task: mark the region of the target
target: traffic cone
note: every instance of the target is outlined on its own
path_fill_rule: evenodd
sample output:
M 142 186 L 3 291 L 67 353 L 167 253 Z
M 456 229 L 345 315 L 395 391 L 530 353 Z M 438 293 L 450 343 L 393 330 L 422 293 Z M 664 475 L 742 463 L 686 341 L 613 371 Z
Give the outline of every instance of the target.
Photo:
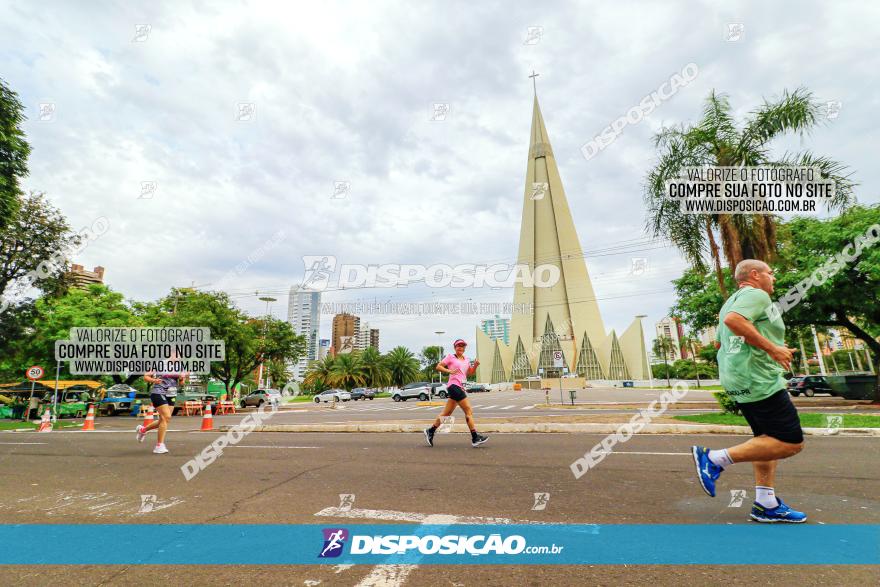
M 42 415 L 41 422 L 39 427 L 38 432 L 52 432 L 51 412 L 49 408 L 47 408 Z
M 211 431 L 213 428 L 213 420 L 211 408 L 211 404 L 206 402 L 205 408 L 203 412 L 203 417 L 201 425 L 201 431 Z
M 153 408 L 151 405 L 147 405 L 144 410 L 144 419 L 142 424 L 145 428 L 153 423 Z
M 94 423 L 95 417 L 94 404 L 89 404 L 88 410 L 83 426 L 82 431 L 95 431 Z

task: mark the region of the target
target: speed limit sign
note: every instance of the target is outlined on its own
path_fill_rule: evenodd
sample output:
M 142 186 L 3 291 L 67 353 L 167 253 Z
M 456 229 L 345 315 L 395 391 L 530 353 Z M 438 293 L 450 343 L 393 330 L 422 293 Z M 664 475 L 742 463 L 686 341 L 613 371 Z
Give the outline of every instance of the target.
M 32 366 L 26 370 L 26 374 L 27 378 L 32 381 L 36 381 L 43 377 L 44 371 L 42 367 L 38 366 Z

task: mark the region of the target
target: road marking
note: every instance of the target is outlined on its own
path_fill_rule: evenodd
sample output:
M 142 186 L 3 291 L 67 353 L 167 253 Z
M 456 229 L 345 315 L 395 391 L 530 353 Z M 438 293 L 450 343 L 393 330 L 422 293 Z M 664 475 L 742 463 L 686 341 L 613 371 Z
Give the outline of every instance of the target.
M 295 449 L 318 449 L 323 447 L 311 446 L 292 446 L 270 445 L 229 445 L 230 448 L 272 448 Z
M 44 445 L 49 443 L 41 442 L 0 442 L 0 445 Z
M 404 512 L 389 510 L 378 510 L 355 508 L 348 510 L 343 510 L 337 507 L 327 507 L 313 515 L 323 517 L 335 517 L 357 519 L 371 519 L 398 522 L 408 522 L 426 524 L 499 524 L 503 525 L 518 524 L 547 524 L 543 522 L 525 520 L 514 520 L 506 518 L 498 518 L 474 516 L 458 516 L 447 514 L 425 514 L 414 512 Z
M 535 406 L 533 405 L 527 405 L 529 406 L 524 406 L 520 409 L 527 410 L 534 409 Z
M 627 451 L 610 451 L 610 454 L 617 454 L 650 455 L 673 456 L 687 456 L 692 454 L 690 453 L 683 453 L 661 452 L 649 452 Z
M 498 407 L 498 405 L 492 405 L 488 406 L 482 406 L 486 409 L 489 409 Z
M 508 410 L 513 408 L 517 406 L 515 405 L 510 405 L 500 408 L 500 410 Z

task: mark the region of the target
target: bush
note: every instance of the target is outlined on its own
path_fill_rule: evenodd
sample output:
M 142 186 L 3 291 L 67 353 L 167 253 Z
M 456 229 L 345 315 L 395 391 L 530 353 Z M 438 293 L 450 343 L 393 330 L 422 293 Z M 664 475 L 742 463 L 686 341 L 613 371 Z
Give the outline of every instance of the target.
M 724 391 L 712 393 L 724 413 L 727 413 L 736 415 L 740 415 L 740 411 L 737 403 Z

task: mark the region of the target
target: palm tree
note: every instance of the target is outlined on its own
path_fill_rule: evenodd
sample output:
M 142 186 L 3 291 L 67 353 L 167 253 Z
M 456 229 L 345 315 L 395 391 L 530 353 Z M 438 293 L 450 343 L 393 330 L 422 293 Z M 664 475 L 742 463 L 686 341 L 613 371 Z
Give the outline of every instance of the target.
M 698 389 L 701 387 L 700 382 L 700 371 L 697 359 L 696 344 L 699 343 L 699 339 L 693 334 L 689 334 L 684 336 L 681 342 L 691 353 L 695 368 L 697 384 Z
M 328 383 L 334 386 L 341 387 L 349 391 L 353 388 L 364 385 L 366 380 L 366 375 L 360 362 L 359 353 L 347 353 L 337 355 L 334 360 L 330 373 Z
M 670 374 L 670 369 L 668 363 L 667 356 L 673 353 L 675 346 L 673 340 L 665 335 L 662 335 L 653 341 L 653 352 L 655 356 L 662 356 L 664 361 L 666 378 L 668 387 L 671 387 Z
M 329 387 L 335 360 L 333 356 L 328 354 L 321 360 L 312 362 L 305 373 L 303 383 L 317 392 Z
M 706 101 L 701 120 L 694 126 L 664 127 L 655 137 L 655 147 L 660 150 L 659 162 L 648 174 L 645 191 L 648 232 L 655 237 L 661 236 L 669 239 L 696 269 L 707 270 L 706 255 L 710 256 L 723 297 L 729 297 L 721 269 L 721 251 L 732 271 L 742 258 L 754 258 L 770 262 L 776 252 L 776 217 L 762 214 L 708 215 L 681 213 L 678 203 L 665 198 L 667 180 L 678 177 L 684 167 L 716 166 L 794 166 L 815 167 L 836 184 L 835 196 L 828 204 L 829 209 L 843 209 L 852 202 L 854 185 L 844 165 L 825 157 L 817 156 L 808 151 L 771 159 L 769 143 L 775 138 L 791 131 L 804 135 L 820 123 L 820 105 L 813 101 L 811 93 L 802 87 L 790 94 L 787 90 L 777 102 L 766 102 L 752 113 L 740 129 L 734 122 L 728 97 L 713 90 Z M 721 239 L 720 249 L 715 236 L 716 230 Z
M 392 385 L 401 386 L 416 380 L 420 373 L 419 363 L 414 354 L 404 347 L 399 346 L 391 350 L 385 357 L 387 366 L 390 372 Z
M 376 347 L 368 347 L 358 355 L 362 371 L 365 376 L 367 386 L 378 388 L 387 386 L 390 383 L 391 375 L 389 370 L 385 363 L 385 360 Z

